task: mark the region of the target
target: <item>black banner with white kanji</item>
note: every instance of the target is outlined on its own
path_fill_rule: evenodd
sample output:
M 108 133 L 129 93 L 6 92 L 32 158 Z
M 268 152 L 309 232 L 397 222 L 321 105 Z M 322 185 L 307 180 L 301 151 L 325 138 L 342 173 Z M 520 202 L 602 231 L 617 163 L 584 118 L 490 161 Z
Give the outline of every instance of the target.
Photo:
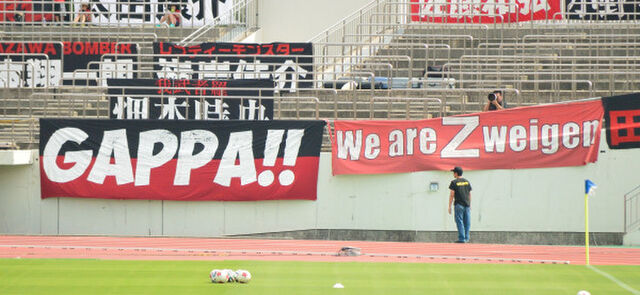
M 574 20 L 607 20 L 635 20 L 640 19 L 640 2 L 633 0 L 566 0 L 565 19 Z
M 107 42 L 63 42 L 64 46 L 64 64 L 63 85 L 74 85 L 107 86 L 106 79 L 112 78 L 127 79 L 132 79 L 137 77 L 138 45 L 133 43 Z M 122 54 L 126 56 L 111 56 L 109 55 Z
M 252 79 L 270 79 L 274 81 L 276 90 L 286 89 L 293 92 L 298 88 L 312 88 L 313 70 L 313 48 L 311 43 L 271 43 L 263 44 L 241 43 L 202 43 L 198 45 L 184 47 L 171 43 L 159 42 L 154 44 L 154 69 L 157 78 L 182 79 L 198 79 L 202 80 L 211 79 L 233 80 Z M 157 55 L 168 55 L 163 57 Z
M 196 80 L 152 79 L 108 79 L 108 91 L 110 98 L 109 114 L 111 119 L 148 119 L 171 120 L 272 120 L 274 111 L 273 96 L 273 81 L 269 80 Z
M 192 27 L 201 26 L 211 22 L 218 16 L 223 16 L 220 20 L 219 24 L 227 24 L 236 22 L 236 18 L 242 18 L 242 15 L 228 15 L 234 5 L 235 0 L 137 0 L 133 1 L 111 0 L 90 0 L 86 1 L 76 1 L 74 11 L 79 11 L 81 3 L 89 3 L 92 13 L 92 18 L 91 22 L 96 25 L 125 26 L 129 26 L 133 24 L 159 24 L 161 19 L 165 14 L 167 10 L 167 4 L 171 3 L 175 3 L 179 5 L 180 15 L 181 21 L 179 26 Z
M 59 86 L 62 74 L 63 52 L 63 47 L 61 43 L 14 42 L 0 42 L 0 88 L 39 87 L 52 87 Z

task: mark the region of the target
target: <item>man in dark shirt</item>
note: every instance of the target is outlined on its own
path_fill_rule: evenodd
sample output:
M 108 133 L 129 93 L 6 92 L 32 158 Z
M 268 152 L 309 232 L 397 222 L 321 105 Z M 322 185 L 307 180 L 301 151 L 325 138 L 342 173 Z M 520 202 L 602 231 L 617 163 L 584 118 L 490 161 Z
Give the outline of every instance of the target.
M 472 189 L 469 181 L 462 177 L 463 171 L 461 167 L 456 167 L 450 171 L 452 171 L 454 175 L 455 179 L 451 181 L 449 186 L 450 192 L 450 196 L 448 204 L 448 211 L 450 215 L 452 211 L 452 203 L 455 203 L 455 210 L 454 218 L 458 231 L 458 239 L 455 243 L 465 243 L 469 242 L 470 237 L 469 233 L 470 229 L 470 218 L 471 196 L 471 191 Z

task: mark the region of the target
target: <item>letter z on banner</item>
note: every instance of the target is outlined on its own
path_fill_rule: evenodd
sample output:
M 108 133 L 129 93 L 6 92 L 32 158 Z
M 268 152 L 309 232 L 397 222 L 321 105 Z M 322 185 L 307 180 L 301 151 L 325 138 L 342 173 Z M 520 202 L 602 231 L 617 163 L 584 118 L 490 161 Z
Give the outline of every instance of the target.
M 603 109 L 600 99 L 589 101 L 528 107 L 417 121 L 335 121 L 335 134 L 332 139 L 332 170 L 334 175 L 343 174 L 366 174 L 397 173 L 430 170 L 448 170 L 455 166 L 461 166 L 468 170 L 491 169 L 511 169 L 574 166 L 584 165 L 597 160 Z
M 40 119 L 40 148 L 41 198 L 62 197 L 204 201 L 241 201 L 294 199 L 315 200 L 316 196 L 319 155 L 325 122 L 321 121 L 191 121 Z

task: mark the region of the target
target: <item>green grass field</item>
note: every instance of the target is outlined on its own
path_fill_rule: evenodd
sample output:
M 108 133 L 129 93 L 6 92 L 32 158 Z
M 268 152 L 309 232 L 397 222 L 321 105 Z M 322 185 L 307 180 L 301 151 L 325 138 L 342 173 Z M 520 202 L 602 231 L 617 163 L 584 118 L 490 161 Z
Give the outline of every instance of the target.
M 0 259 L 0 294 L 221 294 L 267 294 L 286 295 L 329 294 L 489 294 L 574 294 L 583 288 L 595 295 L 631 294 L 615 283 L 584 266 L 574 265 L 441 264 L 395 263 L 350 263 L 238 261 L 131 261 L 52 259 Z M 247 269 L 252 273 L 253 279 L 249 284 L 211 284 L 208 277 L 209 271 L 214 268 Z M 640 289 L 640 266 L 598 266 L 603 270 L 636 290 Z M 332 289 L 333 285 L 338 282 L 344 285 L 345 289 Z

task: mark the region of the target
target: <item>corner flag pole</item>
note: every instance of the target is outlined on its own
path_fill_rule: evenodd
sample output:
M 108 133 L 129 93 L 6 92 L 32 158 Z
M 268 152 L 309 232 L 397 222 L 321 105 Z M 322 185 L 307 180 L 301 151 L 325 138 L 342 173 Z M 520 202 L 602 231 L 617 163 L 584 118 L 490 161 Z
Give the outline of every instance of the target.
M 587 179 L 585 181 L 585 197 L 584 201 L 585 207 L 585 261 L 586 265 L 590 265 L 589 248 L 589 208 L 588 203 L 589 195 L 598 187 L 593 182 Z
M 589 227 L 588 229 L 589 221 L 588 198 L 588 193 L 586 193 L 585 196 L 585 247 L 585 251 L 586 265 L 590 265 L 589 250 Z

